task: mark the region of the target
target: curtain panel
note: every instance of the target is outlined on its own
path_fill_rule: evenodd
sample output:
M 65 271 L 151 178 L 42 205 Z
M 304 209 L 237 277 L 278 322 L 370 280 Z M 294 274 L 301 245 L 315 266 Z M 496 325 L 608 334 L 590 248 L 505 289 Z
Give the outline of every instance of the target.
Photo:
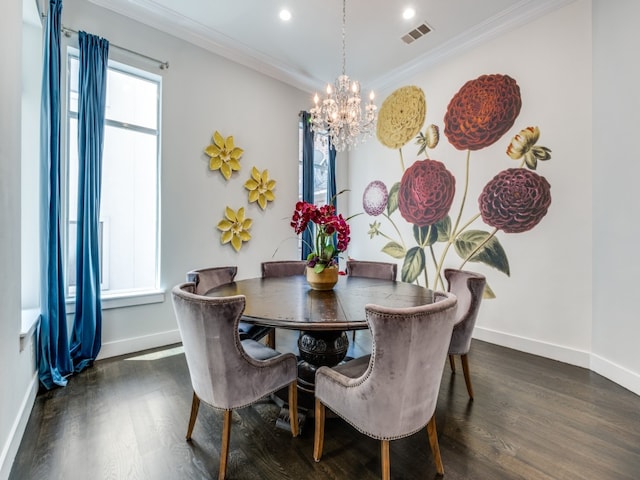
M 50 0 L 43 40 L 43 63 L 40 129 L 40 192 L 42 205 L 40 215 L 41 249 L 40 295 L 41 312 L 37 336 L 37 361 L 40 381 L 45 388 L 50 389 L 57 385 L 64 386 L 67 382 L 66 378 L 72 371 L 72 364 L 69 352 L 65 300 L 65 289 L 62 240 L 60 138 L 60 20 L 62 9 L 62 0 Z
M 101 277 L 99 226 L 101 187 L 102 160 L 104 132 L 109 42 L 105 39 L 80 31 L 79 36 L 78 149 L 78 190 L 77 213 L 76 264 L 76 304 L 70 351 L 75 373 L 92 364 L 101 349 L 102 312 L 101 307 Z
M 303 136 L 302 167 L 302 200 L 312 204 L 314 203 L 314 134 L 311 128 L 310 117 L 309 112 L 303 111 L 299 114 L 302 122 Z M 311 251 L 313 243 L 313 233 L 309 227 L 302 234 L 302 240 L 301 259 L 306 260 Z

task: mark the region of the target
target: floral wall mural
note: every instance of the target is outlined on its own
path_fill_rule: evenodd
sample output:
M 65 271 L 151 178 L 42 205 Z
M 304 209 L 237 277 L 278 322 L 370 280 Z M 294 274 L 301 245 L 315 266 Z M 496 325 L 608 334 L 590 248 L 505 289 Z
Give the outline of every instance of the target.
M 503 136 L 514 126 L 522 106 L 520 89 L 515 79 L 503 74 L 488 74 L 466 82 L 450 100 L 444 118 L 444 136 L 451 145 L 463 153 L 466 167 L 464 177 L 456 179 L 447 167 L 447 162 L 459 160 L 452 158 L 432 158 L 440 140 L 440 125 L 431 122 L 422 133 L 427 111 L 424 92 L 418 87 L 408 86 L 397 89 L 381 105 L 376 135 L 381 144 L 397 150 L 403 174 L 400 180 L 389 185 L 378 179 L 368 184 L 363 192 L 363 206 L 365 213 L 374 218 L 369 225 L 369 236 L 374 241 L 383 241 L 381 249 L 385 254 L 402 261 L 401 280 L 444 289 L 443 272 L 446 260 L 455 255 L 460 259 L 455 268 L 468 268 L 467 262 L 480 262 L 510 276 L 508 257 L 498 238 L 499 233 L 522 233 L 530 230 L 540 223 L 551 204 L 550 183 L 536 171 L 540 162 L 551 159 L 551 149 L 537 145 L 541 133 L 537 126 L 526 126 L 507 143 Z M 520 161 L 519 165 L 499 171 L 484 187 L 475 200 L 469 191 L 470 165 L 473 151 L 491 148 L 509 162 Z M 415 138 L 418 158 L 406 168 L 403 150 Z M 408 222 L 412 227 L 412 238 L 403 236 L 399 221 Z M 485 295 L 494 296 L 492 289 L 487 287 Z

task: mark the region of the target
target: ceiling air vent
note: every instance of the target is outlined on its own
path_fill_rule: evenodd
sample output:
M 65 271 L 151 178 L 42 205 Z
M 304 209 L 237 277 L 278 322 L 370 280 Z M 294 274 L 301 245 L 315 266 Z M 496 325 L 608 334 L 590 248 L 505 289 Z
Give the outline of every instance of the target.
M 402 35 L 402 39 L 406 44 L 410 44 L 416 40 L 422 37 L 433 30 L 425 22 L 420 25 L 403 36 Z

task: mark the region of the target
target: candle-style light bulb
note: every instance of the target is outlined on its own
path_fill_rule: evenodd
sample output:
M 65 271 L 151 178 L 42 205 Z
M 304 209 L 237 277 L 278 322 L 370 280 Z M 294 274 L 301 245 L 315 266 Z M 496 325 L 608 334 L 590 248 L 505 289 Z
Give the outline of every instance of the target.
M 317 93 L 317 91 L 314 96 L 314 102 L 317 107 L 319 101 L 319 97 Z
M 328 95 L 331 95 L 332 91 L 331 84 L 328 84 L 326 90 Z
M 373 103 L 375 96 L 374 91 L 372 90 L 369 95 L 370 104 L 371 103 Z

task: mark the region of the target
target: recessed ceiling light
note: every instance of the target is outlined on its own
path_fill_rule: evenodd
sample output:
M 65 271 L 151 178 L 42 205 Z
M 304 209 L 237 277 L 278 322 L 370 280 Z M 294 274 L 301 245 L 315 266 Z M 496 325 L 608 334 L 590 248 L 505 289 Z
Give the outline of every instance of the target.
M 415 15 L 415 11 L 413 8 L 409 7 L 403 11 L 403 18 L 407 20 L 412 19 Z
M 292 16 L 290 11 L 286 9 L 284 9 L 280 11 L 279 16 L 282 21 L 288 21 L 290 20 Z

